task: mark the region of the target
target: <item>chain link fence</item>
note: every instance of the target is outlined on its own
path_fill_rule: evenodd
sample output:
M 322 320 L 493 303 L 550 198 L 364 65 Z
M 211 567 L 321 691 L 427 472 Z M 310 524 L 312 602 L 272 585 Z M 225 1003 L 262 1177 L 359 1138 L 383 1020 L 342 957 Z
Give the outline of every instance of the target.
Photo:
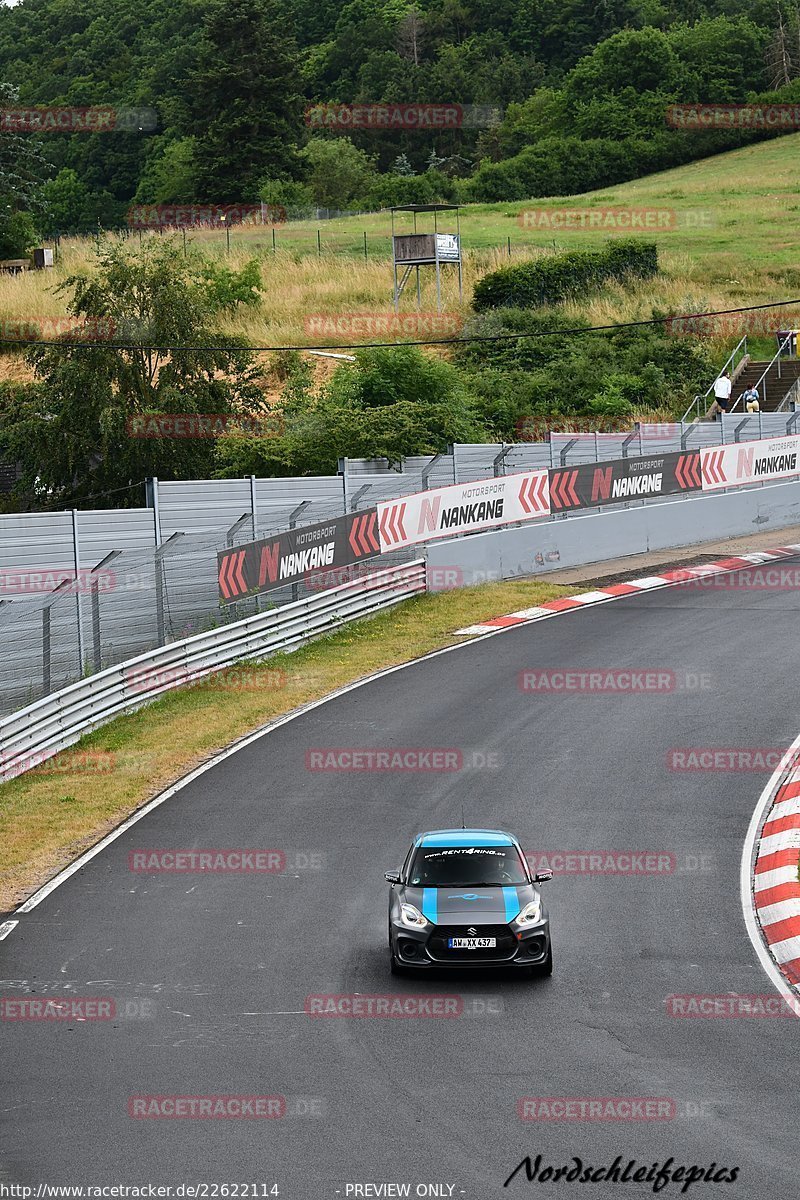
M 340 477 L 150 482 L 148 509 L 0 515 L 0 715 L 5 715 L 78 679 L 165 644 L 301 598 L 367 571 L 412 560 L 412 548 L 393 552 L 360 567 L 313 575 L 293 585 L 223 607 L 218 600 L 217 551 L 292 528 L 311 524 L 430 488 L 529 470 L 746 440 L 795 432 L 798 413 L 727 417 L 715 423 L 642 426 L 627 434 L 551 434 L 548 441 L 498 445 L 457 445 L 448 453 L 410 458 L 397 464 L 381 460 L 342 460 Z

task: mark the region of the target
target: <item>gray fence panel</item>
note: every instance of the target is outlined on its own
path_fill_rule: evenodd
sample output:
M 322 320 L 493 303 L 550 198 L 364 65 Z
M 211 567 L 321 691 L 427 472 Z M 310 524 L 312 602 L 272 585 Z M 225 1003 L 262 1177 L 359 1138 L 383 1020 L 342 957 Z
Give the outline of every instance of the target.
M 4 652 L 0 665 L 0 713 L 9 712 L 35 696 L 163 644 L 312 596 L 332 581 L 324 575 L 222 609 L 219 604 L 216 551 L 285 529 L 291 520 L 301 526 L 342 514 L 346 484 L 348 509 L 362 509 L 423 490 L 423 472 L 430 488 L 549 466 L 566 446 L 567 464 L 641 454 L 649 455 L 730 441 L 785 435 L 792 414 L 753 414 L 732 414 L 717 422 L 642 424 L 634 434 L 552 435 L 552 442 L 454 446 L 452 454 L 410 456 L 396 471 L 384 460 L 348 460 L 346 476 L 165 482 L 157 486 L 163 546 L 156 554 L 154 512 L 150 509 L 84 511 L 77 514 L 80 568 L 91 570 L 112 551 L 120 552 L 101 577 L 111 583 L 94 597 L 84 588 L 51 595 L 36 587 L 16 591 L 8 572 L 73 570 L 75 555 L 71 512 L 0 516 L 0 570 L 6 572 L 0 592 L 0 638 Z M 627 501 L 615 512 L 673 502 L 671 497 Z M 385 564 L 407 562 L 411 548 L 383 557 Z M 562 515 L 535 524 L 561 524 L 575 517 Z
M 72 514 L 67 512 L 0 515 L 0 571 L 32 570 L 44 572 L 74 568 Z M 80 550 L 80 564 L 82 568 L 91 568 L 113 549 L 126 550 L 141 549 L 154 546 L 154 527 L 152 510 L 115 510 L 81 511 L 77 515 Z
M 403 460 L 404 473 L 418 473 L 422 478 L 422 473 L 427 469 L 427 484 L 429 488 L 436 488 L 455 484 L 455 464 L 453 455 L 443 453 L 437 456 L 411 456 Z
M 467 444 L 456 444 L 454 448 L 454 453 L 457 483 L 472 482 L 494 476 L 494 462 L 497 457 L 505 448 L 502 444 L 475 445 Z
M 400 474 L 400 464 L 390 463 L 388 459 L 382 458 L 371 459 L 353 458 L 345 458 L 345 472 L 352 475 L 388 473 Z

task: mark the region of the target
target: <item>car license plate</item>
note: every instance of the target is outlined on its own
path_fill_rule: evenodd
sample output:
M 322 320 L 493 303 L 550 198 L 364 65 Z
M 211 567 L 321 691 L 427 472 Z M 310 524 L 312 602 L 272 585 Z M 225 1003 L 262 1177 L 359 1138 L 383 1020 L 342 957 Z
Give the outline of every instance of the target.
M 489 949 L 496 948 L 496 938 L 492 937 L 450 937 L 448 940 L 448 945 L 450 949 L 464 949 L 468 950 Z

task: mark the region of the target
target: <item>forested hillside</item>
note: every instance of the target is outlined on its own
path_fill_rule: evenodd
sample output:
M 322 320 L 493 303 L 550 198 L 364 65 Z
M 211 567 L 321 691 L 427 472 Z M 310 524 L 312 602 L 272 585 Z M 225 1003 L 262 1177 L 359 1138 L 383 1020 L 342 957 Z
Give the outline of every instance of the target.
M 345 209 L 436 199 L 499 200 L 581 192 L 725 150 L 766 134 L 740 131 L 686 132 L 668 127 L 664 115 L 670 103 L 734 103 L 752 99 L 800 101 L 800 22 L 797 5 L 773 0 L 602 0 L 356 0 L 344 5 L 328 0 L 169 0 L 24 0 L 0 12 L 0 79 L 7 85 L 4 105 L 137 106 L 155 109 L 155 128 L 136 131 L 24 134 L 35 150 L 43 160 L 34 173 L 43 186 L 34 217 L 42 233 L 120 225 L 131 203 L 241 203 L 264 199 L 298 211 L 317 205 Z M 323 106 L 378 103 L 465 106 L 456 128 L 330 130 Z M 7 212 L 29 206 L 6 168 L 1 185 Z

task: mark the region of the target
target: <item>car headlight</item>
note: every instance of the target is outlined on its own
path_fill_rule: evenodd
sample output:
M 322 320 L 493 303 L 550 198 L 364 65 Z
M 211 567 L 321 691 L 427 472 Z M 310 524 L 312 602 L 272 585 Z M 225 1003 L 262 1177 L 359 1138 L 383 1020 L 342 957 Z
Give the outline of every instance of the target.
M 525 928 L 536 923 L 540 920 L 542 907 L 541 900 L 538 896 L 537 898 L 526 905 L 515 919 L 510 923 L 514 928 Z
M 429 922 L 415 906 L 409 903 L 405 902 L 400 905 L 400 919 L 403 924 L 413 928 L 422 929 L 428 926 Z

